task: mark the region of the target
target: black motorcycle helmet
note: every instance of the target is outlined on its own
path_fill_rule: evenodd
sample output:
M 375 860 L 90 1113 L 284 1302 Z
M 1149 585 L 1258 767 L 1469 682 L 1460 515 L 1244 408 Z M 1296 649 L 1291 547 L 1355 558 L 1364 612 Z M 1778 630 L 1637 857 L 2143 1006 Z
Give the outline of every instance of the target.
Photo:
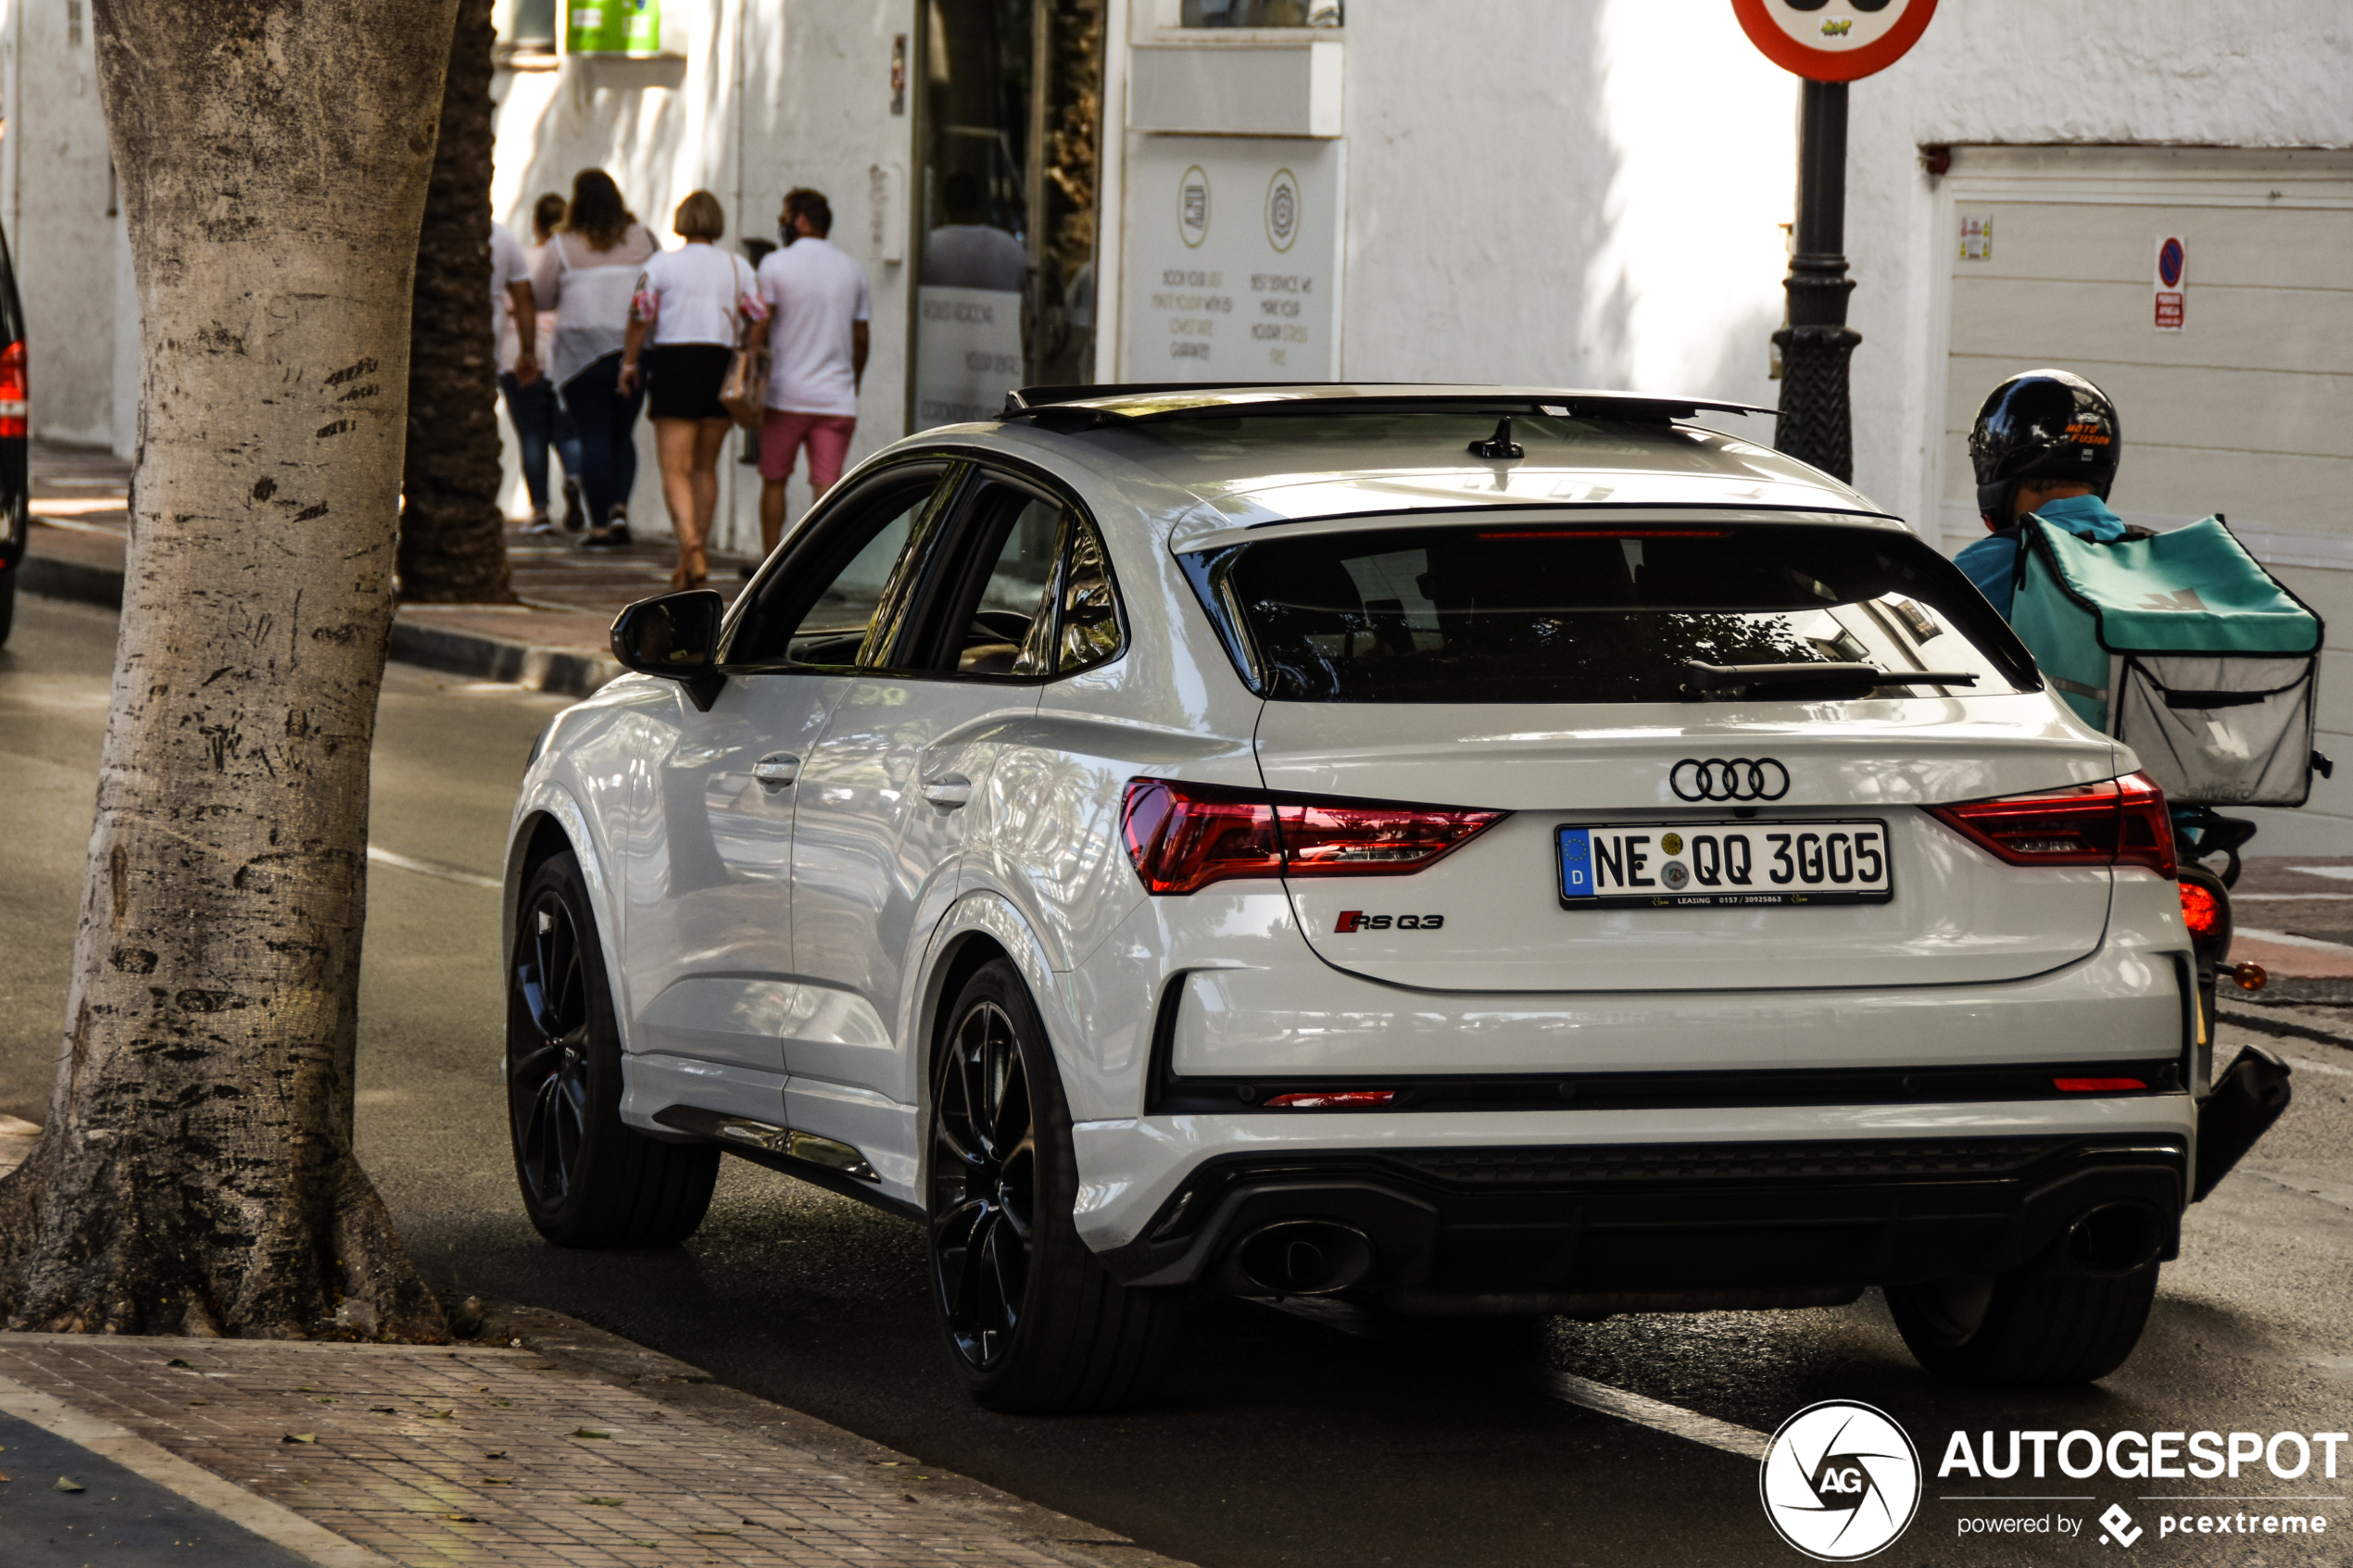
M 2091 381 L 2062 370 L 2043 369 L 2016 375 L 1996 385 L 1982 406 L 1969 440 L 1980 507 L 1990 526 L 2002 527 L 2019 482 L 2027 478 L 2061 479 L 2084 483 L 2105 502 L 2114 481 L 2120 454 L 2120 421 L 2112 400 Z

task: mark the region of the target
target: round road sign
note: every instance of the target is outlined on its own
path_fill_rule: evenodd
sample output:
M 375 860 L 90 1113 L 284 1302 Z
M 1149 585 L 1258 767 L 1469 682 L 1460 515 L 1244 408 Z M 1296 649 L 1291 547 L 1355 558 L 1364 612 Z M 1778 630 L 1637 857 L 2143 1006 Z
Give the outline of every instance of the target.
M 1826 82 L 1849 82 L 1878 72 L 1898 60 L 1922 34 L 1934 11 L 1937 0 L 1732 0 L 1734 12 L 1752 43 L 1777 65 L 1806 79 Z

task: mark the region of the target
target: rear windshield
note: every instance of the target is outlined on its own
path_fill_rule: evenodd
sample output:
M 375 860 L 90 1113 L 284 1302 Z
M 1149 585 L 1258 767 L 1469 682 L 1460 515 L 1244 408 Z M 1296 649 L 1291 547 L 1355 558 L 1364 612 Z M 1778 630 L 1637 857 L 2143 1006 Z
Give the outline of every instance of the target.
M 1466 524 L 1364 529 L 1251 543 L 1186 558 L 1189 569 L 1253 686 L 1270 698 L 1327 702 L 1617 703 L 1685 700 L 1688 660 L 1712 664 L 1869 663 L 1890 671 L 1975 672 L 1974 692 L 2012 692 L 2034 685 L 2031 659 L 1978 592 L 1953 565 L 1912 535 L 1886 530 L 1821 526 L 1692 523 L 1624 528 Z M 1935 686 L 1891 681 L 1880 695 L 1933 695 Z M 1791 686 L 1777 693 L 1793 698 L 1820 695 Z

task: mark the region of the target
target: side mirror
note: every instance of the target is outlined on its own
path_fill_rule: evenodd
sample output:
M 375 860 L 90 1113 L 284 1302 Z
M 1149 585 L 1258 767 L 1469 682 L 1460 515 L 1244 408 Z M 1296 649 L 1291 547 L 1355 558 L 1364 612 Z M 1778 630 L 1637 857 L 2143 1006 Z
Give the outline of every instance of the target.
M 698 708 L 706 710 L 724 682 L 717 669 L 718 641 L 726 603 L 719 593 L 706 588 L 662 595 L 631 604 L 616 618 L 610 633 L 614 659 L 631 671 L 682 681 Z

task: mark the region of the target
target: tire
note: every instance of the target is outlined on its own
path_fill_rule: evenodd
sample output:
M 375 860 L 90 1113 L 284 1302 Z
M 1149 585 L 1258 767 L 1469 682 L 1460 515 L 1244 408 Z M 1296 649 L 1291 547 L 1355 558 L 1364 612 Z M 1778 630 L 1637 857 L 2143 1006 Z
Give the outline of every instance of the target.
M 2159 1266 L 2153 1265 L 2115 1277 L 1967 1276 L 1886 1288 L 1888 1306 L 1909 1349 L 1925 1369 L 1945 1380 L 1978 1386 L 2048 1386 L 2090 1382 L 2112 1373 L 2128 1358 L 2142 1334 L 2154 1300 Z
M 510 1123 L 518 1181 L 527 1215 L 543 1236 L 559 1246 L 590 1248 L 659 1247 L 680 1243 L 697 1230 L 709 1208 L 722 1155 L 715 1146 L 660 1142 L 636 1132 L 620 1120 L 623 1078 L 620 1042 L 593 914 L 575 856 L 566 851 L 541 864 L 527 879 L 521 897 L 509 982 L 507 1073 Z
M 1124 1287 L 1102 1268 L 1076 1234 L 1072 1218 L 1077 1185 L 1068 1109 L 1036 1008 L 1016 969 L 1001 958 L 976 972 L 950 1007 L 935 1072 L 929 1129 L 928 1245 L 935 1299 L 951 1362 L 976 1402 L 996 1411 L 1039 1414 L 1103 1411 L 1133 1404 L 1150 1394 L 1173 1352 L 1182 1311 L 1181 1291 Z
M 0 646 L 5 646 L 11 632 L 17 595 L 17 582 L 22 560 L 16 565 L 0 571 Z

